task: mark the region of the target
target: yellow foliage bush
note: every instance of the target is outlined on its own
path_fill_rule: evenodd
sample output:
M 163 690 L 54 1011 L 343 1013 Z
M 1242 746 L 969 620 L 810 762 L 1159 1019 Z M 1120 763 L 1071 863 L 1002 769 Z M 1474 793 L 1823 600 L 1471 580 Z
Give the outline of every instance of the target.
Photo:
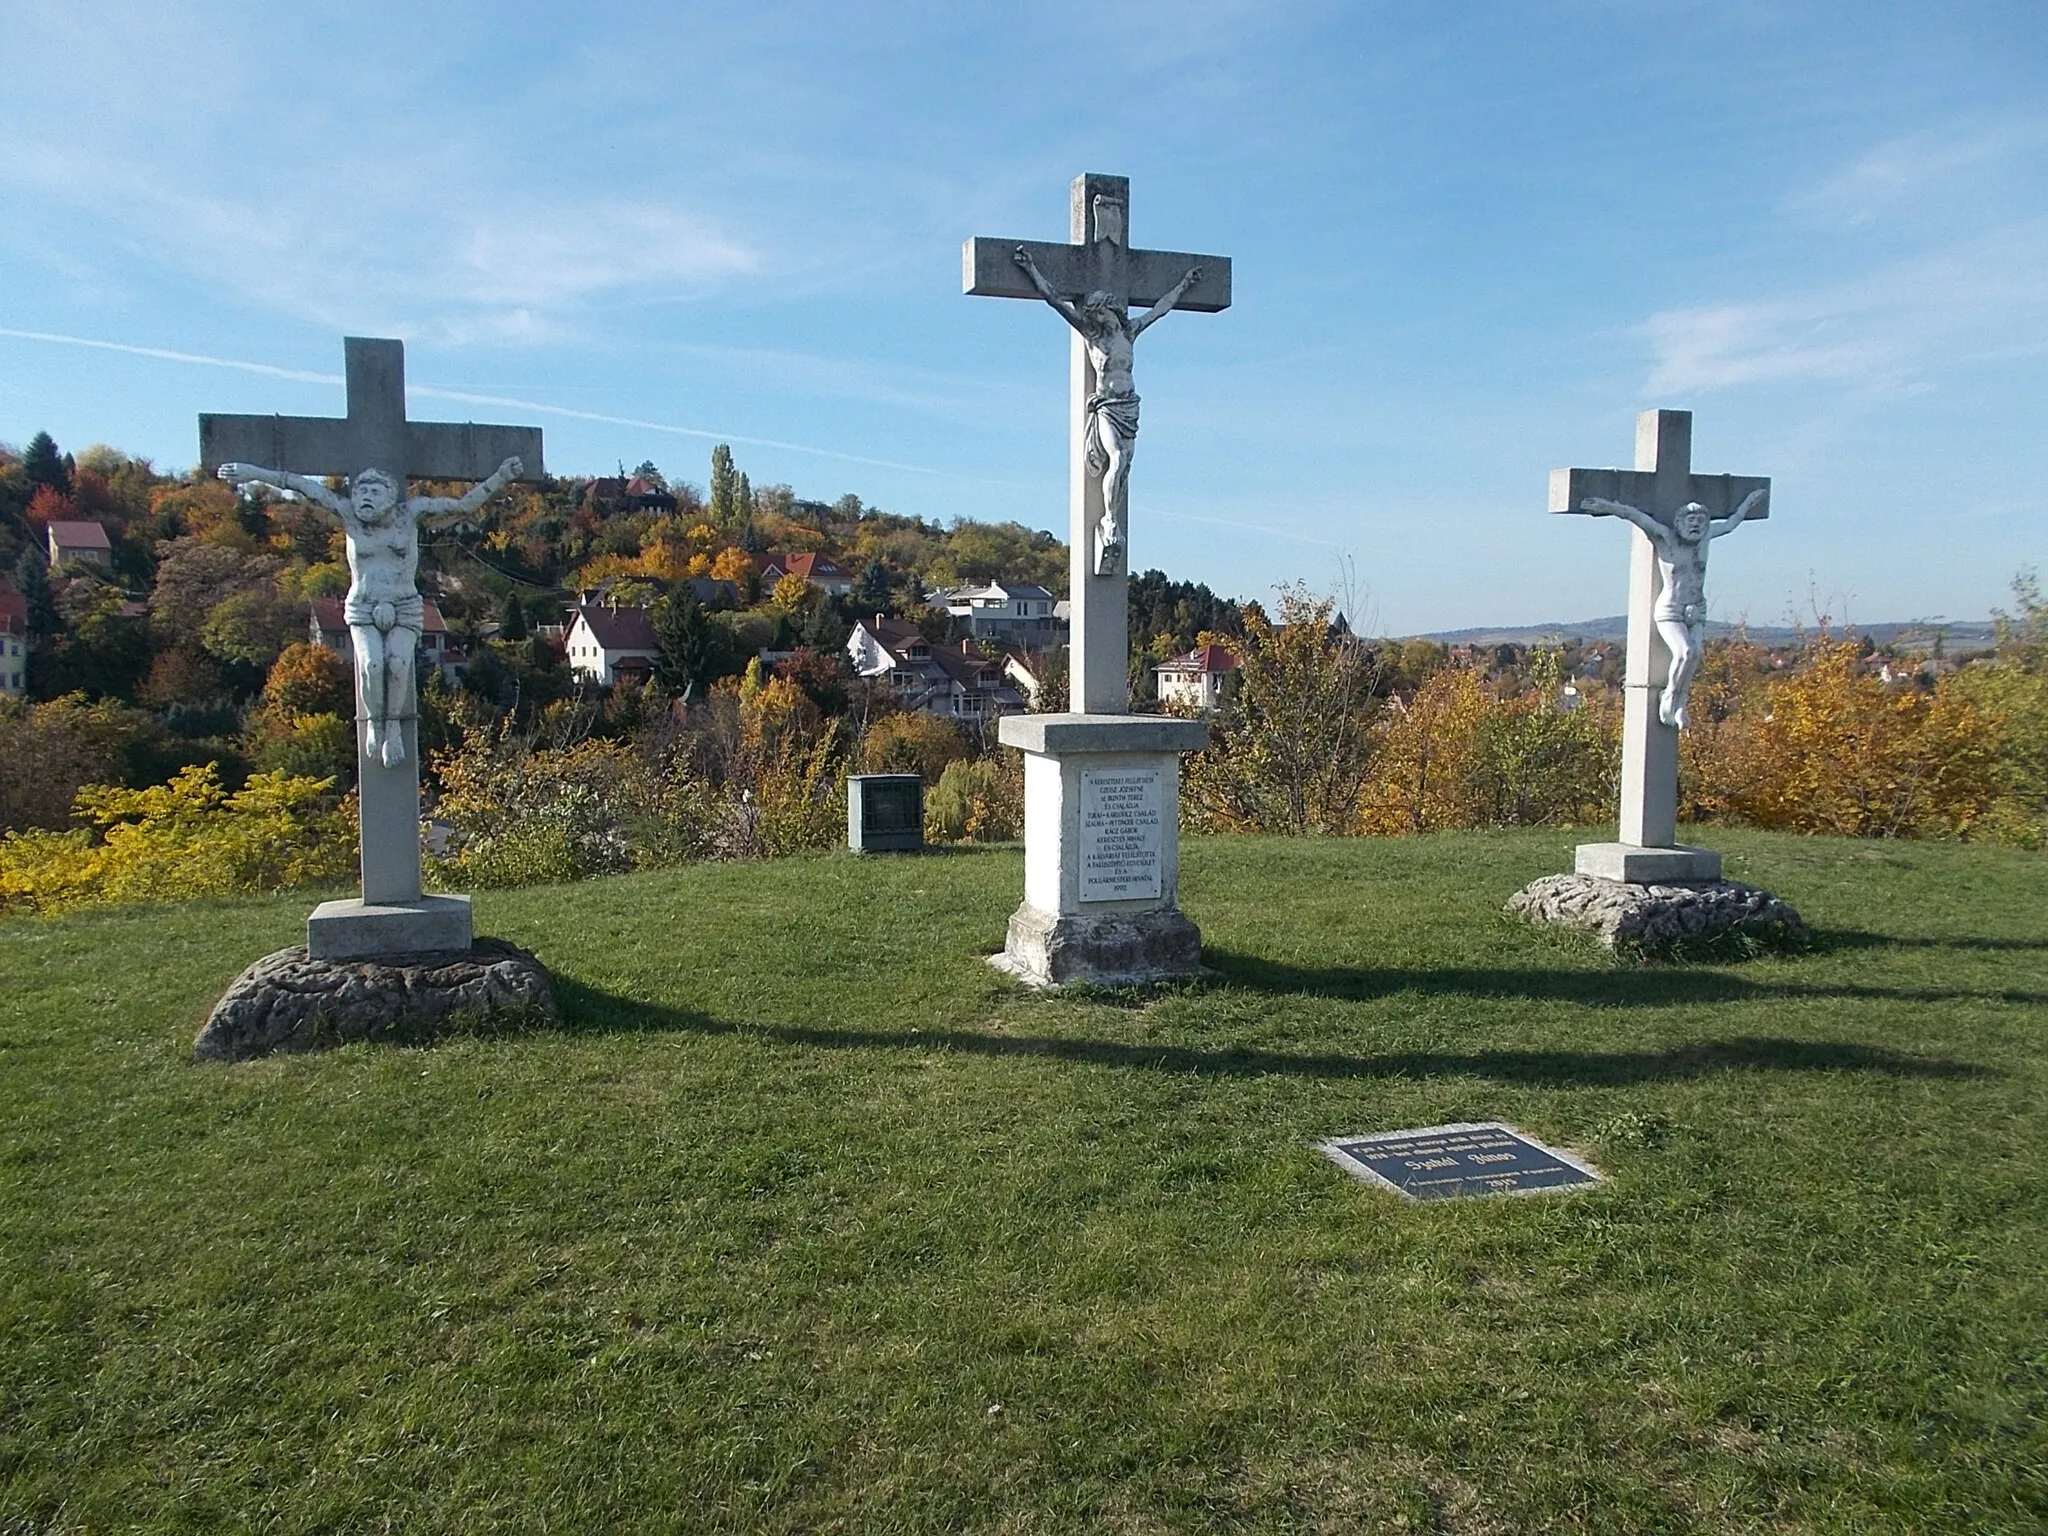
M 1000 757 L 953 761 L 946 766 L 926 799 L 926 837 L 933 842 L 1012 842 L 1023 834 L 1023 770 L 1021 754 L 1005 753 Z
M 1685 815 L 1737 819 L 1756 826 L 1861 837 L 1972 836 L 1984 827 L 2000 797 L 2003 736 L 1998 717 L 1981 709 L 1951 677 L 1933 692 L 1887 685 L 1863 666 L 1854 642 L 1822 639 L 1797 669 L 1756 686 L 1730 681 L 1725 717 L 1681 738 Z
M 443 789 L 434 813 L 456 828 L 456 853 L 431 875 L 458 886 L 490 888 L 576 880 L 639 868 L 663 867 L 703 855 L 714 815 L 709 789 L 678 771 L 666 771 L 630 744 L 593 738 L 551 750 L 537 750 L 502 726 L 468 726 L 458 747 L 435 757 L 434 768 Z
M 351 803 L 334 804 L 328 794 L 334 782 L 274 773 L 254 774 L 240 792 L 226 793 L 211 763 L 184 768 L 169 783 L 142 789 L 87 784 L 78 791 L 74 814 L 86 827 L 65 833 L 34 831 L 0 836 L 0 909 L 50 914 L 82 907 L 248 894 L 343 881 L 353 870 L 357 859 L 355 817 Z

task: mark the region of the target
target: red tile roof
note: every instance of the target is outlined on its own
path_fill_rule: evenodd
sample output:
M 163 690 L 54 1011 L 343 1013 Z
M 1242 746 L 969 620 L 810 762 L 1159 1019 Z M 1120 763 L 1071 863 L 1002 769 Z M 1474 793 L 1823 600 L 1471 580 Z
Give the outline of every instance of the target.
M 1241 669 L 1240 659 L 1226 647 L 1216 644 L 1199 647 L 1164 664 L 1161 670 L 1189 671 L 1213 675 Z
M 84 520 L 52 520 L 47 526 L 49 537 L 54 545 L 65 549 L 111 551 L 111 542 L 104 526 L 96 521 Z
M 653 651 L 657 648 L 648 610 L 640 607 L 612 607 L 601 605 L 579 607 L 578 614 L 586 623 L 598 645 L 606 651 Z

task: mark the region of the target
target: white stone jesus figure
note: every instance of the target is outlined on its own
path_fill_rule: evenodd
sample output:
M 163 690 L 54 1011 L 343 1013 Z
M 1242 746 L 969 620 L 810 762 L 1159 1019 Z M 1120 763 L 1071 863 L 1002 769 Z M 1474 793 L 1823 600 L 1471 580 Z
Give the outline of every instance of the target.
M 1713 520 L 1703 506 L 1693 501 L 1680 508 L 1670 525 L 1633 506 L 1594 496 L 1580 503 L 1583 511 L 1613 515 L 1631 522 L 1651 540 L 1657 558 L 1660 587 L 1652 612 L 1653 623 L 1671 654 L 1670 673 L 1660 698 L 1659 717 L 1663 724 L 1682 729 L 1690 723 L 1687 706 L 1690 687 L 1701 661 L 1705 635 L 1704 577 L 1710 540 L 1734 531 L 1767 495 L 1759 489 L 1747 495 L 1726 519 Z
M 1087 462 L 1091 472 L 1102 480 L 1104 516 L 1096 531 L 1093 570 L 1099 576 L 1122 571 L 1126 534 L 1128 476 L 1138 428 L 1140 403 L 1133 377 L 1134 343 L 1138 336 L 1170 311 L 1202 272 L 1194 267 L 1148 311 L 1134 321 L 1107 291 L 1090 292 L 1077 307 L 1051 287 L 1024 246 L 1018 246 L 1012 257 L 1044 300 L 1081 335 L 1096 376 L 1096 390 L 1088 399 Z
M 362 753 L 371 760 L 392 768 L 405 759 L 402 722 L 417 716 L 415 660 L 424 623 L 424 601 L 417 587 L 419 523 L 448 520 L 470 514 L 523 469 L 514 456 L 460 498 L 404 497 L 402 484 L 389 472 L 370 467 L 351 477 L 348 499 L 336 495 L 317 480 L 288 472 L 239 463 L 221 464 L 217 475 L 232 484 L 260 483 L 296 493 L 335 514 L 343 523 L 351 582 L 343 608 L 353 641 L 359 713 L 366 723 Z

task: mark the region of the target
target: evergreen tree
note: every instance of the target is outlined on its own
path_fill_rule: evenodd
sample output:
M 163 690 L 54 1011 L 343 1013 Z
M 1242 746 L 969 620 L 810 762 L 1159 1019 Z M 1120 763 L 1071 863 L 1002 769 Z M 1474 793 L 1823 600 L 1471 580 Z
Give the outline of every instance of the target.
M 654 672 L 661 685 L 687 698 L 693 697 L 729 669 L 729 652 L 723 628 L 711 620 L 687 584 L 678 584 L 661 606 L 655 619 L 656 658 Z
M 69 495 L 71 488 L 71 474 L 53 439 L 46 431 L 39 431 L 30 441 L 22 459 L 23 471 L 31 486 L 50 486 L 58 495 Z
M 528 637 L 528 628 L 524 609 L 517 593 L 507 593 L 501 609 L 499 639 L 515 643 Z
M 30 639 L 43 639 L 55 633 L 59 627 L 59 618 L 48 576 L 48 559 L 42 548 L 34 543 L 24 548 L 16 567 L 16 584 L 26 603 L 26 623 Z
M 735 492 L 738 516 L 751 525 L 755 511 L 755 500 L 749 477 L 743 472 L 739 472 Z
M 738 527 L 743 517 L 738 494 L 739 483 L 729 446 L 721 443 L 714 446 L 711 455 L 709 516 L 713 527 L 723 530 Z
M 891 588 L 888 569 L 879 560 L 869 560 L 856 582 L 853 595 L 863 613 L 868 614 L 884 612 L 890 604 Z

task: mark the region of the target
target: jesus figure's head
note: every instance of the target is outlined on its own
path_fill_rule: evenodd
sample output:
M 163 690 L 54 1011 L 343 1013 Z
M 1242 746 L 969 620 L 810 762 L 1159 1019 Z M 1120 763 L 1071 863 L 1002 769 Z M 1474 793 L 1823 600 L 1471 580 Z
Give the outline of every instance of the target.
M 368 468 L 355 475 L 351 482 L 351 501 L 357 515 L 366 521 L 377 521 L 390 513 L 399 502 L 399 488 L 395 477 L 382 469 Z

